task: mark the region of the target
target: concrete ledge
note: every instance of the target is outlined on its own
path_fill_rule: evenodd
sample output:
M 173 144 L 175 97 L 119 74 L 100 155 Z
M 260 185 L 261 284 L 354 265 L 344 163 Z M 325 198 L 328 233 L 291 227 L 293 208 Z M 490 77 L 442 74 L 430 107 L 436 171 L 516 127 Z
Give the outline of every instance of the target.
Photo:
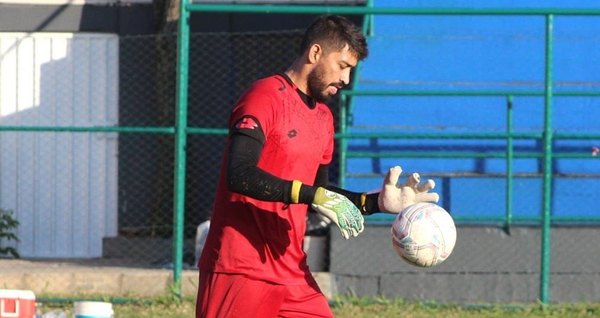
M 82 295 L 95 295 L 125 297 L 135 296 L 146 297 L 153 297 L 168 294 L 173 281 L 173 273 L 168 270 L 150 270 L 107 268 L 92 268 L 86 271 L 55 273 L 16 273 L 2 274 L 0 285 L 2 289 L 20 289 L 31 290 L 37 295 Z M 185 271 L 182 275 L 182 291 L 184 295 L 189 296 L 196 295 L 198 275 L 196 271 Z
M 36 295 L 65 296 L 83 296 L 87 295 L 117 297 L 154 297 L 168 294 L 173 283 L 173 272 L 169 269 L 153 269 L 128 266 L 104 266 L 92 265 L 93 261 L 77 262 L 70 262 L 66 261 L 58 262 L 18 260 L 0 260 L 0 289 L 19 289 L 32 290 Z M 196 296 L 198 281 L 198 270 L 184 270 L 182 274 L 182 292 L 184 296 Z M 314 277 L 325 295 L 329 298 L 333 296 L 332 289 L 332 284 L 329 273 L 315 273 Z

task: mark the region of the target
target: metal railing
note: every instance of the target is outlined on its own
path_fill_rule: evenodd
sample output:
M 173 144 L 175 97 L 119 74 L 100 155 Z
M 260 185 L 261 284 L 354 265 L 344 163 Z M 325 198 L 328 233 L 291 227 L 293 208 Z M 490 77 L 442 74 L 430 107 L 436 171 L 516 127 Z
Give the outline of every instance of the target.
M 481 8 L 416 8 L 319 6 L 293 5 L 195 4 L 182 0 L 178 44 L 178 78 L 176 140 L 176 181 L 174 229 L 174 278 L 176 286 L 180 286 L 182 265 L 185 173 L 185 150 L 187 134 L 197 130 L 187 126 L 187 100 L 190 26 L 189 17 L 192 12 L 267 13 L 321 14 L 374 15 L 458 15 L 541 16 L 545 17 L 545 71 L 544 90 L 540 92 L 508 92 L 504 91 L 472 92 L 411 92 L 389 91 L 353 91 L 343 92 L 341 114 L 340 131 L 337 135 L 340 140 L 340 185 L 344 184 L 346 168 L 346 159 L 353 156 L 359 157 L 386 156 L 380 153 L 356 152 L 347 152 L 347 139 L 352 138 L 452 138 L 507 139 L 506 152 L 493 154 L 485 153 L 486 157 L 492 156 L 507 159 L 506 175 L 508 191 L 505 198 L 508 204 L 512 201 L 512 167 L 514 158 L 527 157 L 541 158 L 543 162 L 542 250 L 541 254 L 540 301 L 547 304 L 549 297 L 551 204 L 552 158 L 592 158 L 589 154 L 577 153 L 565 155 L 553 152 L 552 146 L 553 140 L 563 138 L 575 139 L 580 138 L 598 138 L 598 135 L 559 134 L 553 132 L 552 117 L 553 97 L 558 95 L 571 96 L 599 96 L 595 93 L 580 93 L 576 92 L 555 94 L 553 84 L 553 39 L 554 17 L 558 15 L 593 16 L 600 16 L 600 9 L 579 9 L 529 8 L 505 9 Z M 381 96 L 401 95 L 420 96 L 444 95 L 461 96 L 507 96 L 507 132 L 493 134 L 487 133 L 453 134 L 353 134 L 348 132 L 347 119 L 352 110 L 352 96 L 360 95 Z M 512 128 L 512 97 L 523 95 L 544 97 L 544 124 L 542 133 L 515 133 Z M 513 139 L 520 138 L 543 139 L 543 151 L 539 153 L 515 153 L 512 144 Z M 457 157 L 462 156 L 475 157 L 480 155 L 475 153 L 455 154 L 446 152 L 427 154 L 431 156 Z M 392 153 L 387 155 L 397 157 L 424 156 L 423 153 Z M 507 204 L 505 221 L 510 224 L 512 217 L 511 205 Z M 363 28 L 367 29 L 372 25 L 368 18 Z

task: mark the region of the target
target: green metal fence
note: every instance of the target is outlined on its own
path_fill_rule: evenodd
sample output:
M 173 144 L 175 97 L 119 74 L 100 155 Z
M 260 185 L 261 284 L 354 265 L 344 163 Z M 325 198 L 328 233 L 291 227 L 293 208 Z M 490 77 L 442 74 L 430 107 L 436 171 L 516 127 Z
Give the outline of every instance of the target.
M 191 128 L 187 126 L 189 39 L 190 32 L 189 19 L 191 12 L 214 12 L 319 14 L 323 13 L 357 15 L 366 15 L 364 28 L 366 32 L 372 27 L 370 15 L 485 15 L 508 16 L 543 16 L 545 20 L 545 73 L 544 90 L 540 92 L 516 92 L 497 91 L 475 92 L 424 92 L 388 91 L 348 91 L 342 93 L 342 107 L 340 111 L 340 130 L 337 136 L 340 140 L 340 186 L 345 185 L 346 159 L 350 157 L 379 157 L 383 156 L 404 157 L 423 157 L 424 153 L 389 153 L 347 152 L 347 140 L 351 138 L 389 138 L 492 139 L 504 139 L 507 143 L 506 152 L 484 155 L 506 159 L 507 171 L 506 217 L 504 221 L 509 226 L 512 221 L 512 167 L 514 158 L 543 158 L 543 211 L 541 219 L 542 229 L 541 256 L 540 299 L 543 304 L 549 301 L 550 250 L 552 158 L 593 158 L 589 153 L 578 153 L 564 154 L 554 153 L 552 147 L 553 140 L 559 139 L 598 138 L 598 134 L 574 134 L 562 135 L 553 132 L 552 117 L 553 97 L 559 95 L 554 93 L 553 82 L 553 37 L 554 17 L 558 15 L 576 15 L 595 16 L 600 15 L 600 9 L 563 9 L 541 8 L 504 9 L 450 8 L 425 9 L 421 8 L 379 8 L 371 7 L 372 2 L 368 2 L 366 7 L 323 6 L 249 5 L 194 4 L 183 0 L 181 7 L 181 18 L 179 27 L 178 72 L 178 104 L 176 134 L 176 189 L 174 227 L 176 231 L 174 238 L 174 278 L 177 286 L 181 280 L 183 233 L 185 173 L 185 152 L 187 133 L 202 133 L 198 128 Z M 461 96 L 507 96 L 507 132 L 494 134 L 486 133 L 444 134 L 356 134 L 348 133 L 347 126 L 352 110 L 352 97 L 361 95 L 380 96 L 438 96 L 442 95 Z M 512 131 L 512 100 L 514 96 L 544 96 L 544 127 L 541 133 L 521 133 Z M 538 153 L 516 153 L 512 146 L 512 140 L 520 138 L 531 138 L 543 140 L 543 151 Z M 435 157 L 478 157 L 477 153 L 460 153 L 438 152 L 426 154 Z M 600 96 L 596 93 L 562 92 L 563 96 Z
M 167 139 L 161 146 L 162 153 L 169 152 L 174 148 L 175 165 L 167 164 L 166 196 L 170 196 L 173 189 L 172 261 L 175 289 L 180 295 L 184 255 L 184 232 L 190 225 L 185 222 L 186 203 L 195 199 L 186 197 L 186 183 L 190 176 L 190 164 L 185 160 L 193 153 L 189 148 L 192 138 L 195 142 L 199 138 L 209 139 L 213 136 L 220 138 L 226 135 L 227 129 L 205 126 L 190 119 L 193 114 L 188 113 L 189 92 L 190 46 L 190 15 L 196 12 L 229 12 L 277 14 L 281 13 L 310 14 L 330 13 L 356 15 L 365 15 L 363 30 L 368 33 L 373 31 L 373 20 L 368 17 L 375 15 L 449 15 L 540 16 L 545 18 L 545 84 L 542 91 L 403 91 L 399 90 L 379 91 L 350 90 L 340 92 L 339 129 L 336 136 L 339 142 L 339 185 L 344 186 L 347 175 L 347 160 L 353 158 L 475 158 L 481 156 L 506 159 L 506 210 L 503 218 L 491 220 L 503 222 L 507 228 L 518 220 L 513 214 L 513 165 L 516 158 L 537 158 L 543 160 L 543 212 L 541 217 L 531 220 L 542 225 L 539 293 L 541 302 L 549 302 L 550 258 L 550 240 L 551 222 L 565 220 L 551 215 L 552 159 L 561 158 L 598 159 L 588 153 L 571 152 L 573 153 L 555 152 L 551 146 L 555 140 L 600 139 L 600 134 L 570 133 L 555 132 L 551 121 L 554 97 L 574 97 L 579 96 L 600 97 L 599 92 L 553 92 L 553 28 L 555 16 L 600 16 L 600 9 L 495 9 L 443 8 L 439 9 L 395 8 L 374 8 L 369 0 L 366 7 L 319 6 L 193 4 L 188 1 L 182 1 L 178 36 L 177 65 L 177 111 L 169 117 L 148 123 L 141 123 L 135 120 L 121 121 L 121 126 L 22 126 L 6 125 L 0 126 L 0 132 L 65 133 L 118 133 L 122 136 L 120 142 L 127 141 L 129 145 L 138 143 L 140 136 L 151 136 L 152 141 L 143 147 L 156 147 L 156 138 L 163 137 Z M 421 96 L 457 96 L 462 97 L 485 96 L 502 97 L 506 99 L 506 132 L 432 133 L 354 133 L 349 130 L 357 96 Z M 372 138 L 385 139 L 506 140 L 506 151 L 480 153 L 443 151 L 427 152 L 386 152 L 352 151 L 348 149 L 348 141 Z M 544 121 L 543 130 L 539 132 L 521 132 L 514 129 L 513 121 L 513 98 L 529 96 L 544 98 Z M 513 140 L 543 140 L 543 152 L 520 152 L 514 149 Z M 141 52 L 130 59 L 143 59 L 153 44 L 153 39 L 140 39 L 147 42 L 140 50 L 131 38 L 121 46 L 130 46 L 131 52 Z M 600 221 L 600 217 L 573 219 L 579 221 Z M 152 156 L 159 152 L 152 149 L 143 153 Z M 214 149 L 210 149 L 215 157 L 221 155 Z M 132 160 L 148 161 L 141 156 Z M 157 61 L 148 59 L 145 63 L 151 64 Z M 354 84 L 359 76 L 355 73 L 353 78 Z M 460 219 L 456 221 L 470 221 L 474 219 Z M 166 41 L 175 44 L 173 38 Z

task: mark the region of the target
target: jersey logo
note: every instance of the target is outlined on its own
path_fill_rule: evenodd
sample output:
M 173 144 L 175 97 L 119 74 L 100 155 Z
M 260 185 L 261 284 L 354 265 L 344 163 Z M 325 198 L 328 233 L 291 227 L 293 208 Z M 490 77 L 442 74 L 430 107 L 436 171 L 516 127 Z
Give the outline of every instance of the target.
M 289 138 L 293 138 L 297 136 L 297 131 L 294 129 L 291 130 L 287 133 L 289 134 L 287 134 Z
M 258 125 L 254 119 L 250 117 L 245 117 L 238 121 L 238 122 L 235 127 L 238 129 L 254 129 L 258 127 Z

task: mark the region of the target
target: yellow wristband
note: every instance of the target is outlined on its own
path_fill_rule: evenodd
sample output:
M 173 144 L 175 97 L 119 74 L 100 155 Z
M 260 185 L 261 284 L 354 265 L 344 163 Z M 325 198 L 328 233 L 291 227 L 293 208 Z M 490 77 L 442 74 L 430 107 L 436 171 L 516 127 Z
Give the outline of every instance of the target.
M 291 199 L 292 203 L 299 203 L 300 190 L 302 185 L 302 182 L 297 180 L 293 180 L 292 182 L 291 193 Z
M 367 193 L 362 193 L 360 198 L 361 210 L 364 212 L 366 212 L 365 207 L 366 203 Z

